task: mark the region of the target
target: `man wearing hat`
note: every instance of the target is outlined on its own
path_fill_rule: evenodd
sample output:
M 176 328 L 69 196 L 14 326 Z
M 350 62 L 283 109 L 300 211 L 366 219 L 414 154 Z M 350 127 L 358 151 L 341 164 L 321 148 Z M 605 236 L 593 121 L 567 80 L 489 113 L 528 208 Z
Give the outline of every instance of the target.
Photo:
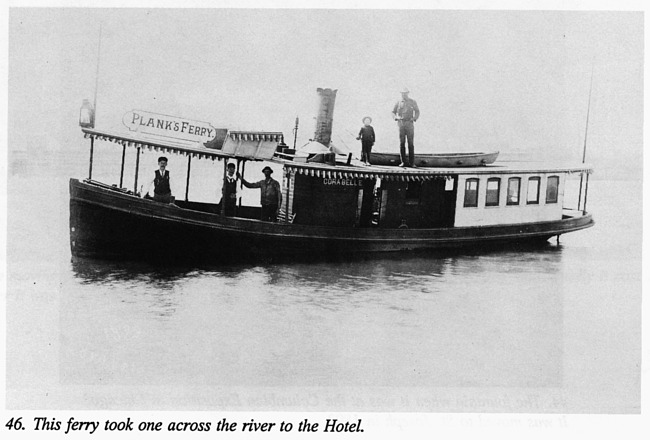
M 237 180 L 235 176 L 235 163 L 229 163 L 227 166 L 227 173 L 224 180 L 224 184 L 222 190 L 222 199 L 221 203 L 225 203 L 225 216 L 235 216 L 236 209 L 237 193 Z
M 153 197 L 154 201 L 165 203 L 173 203 L 173 200 L 170 181 L 170 174 L 166 167 L 168 163 L 168 159 L 162 155 L 158 160 L 159 169 L 155 171 L 153 180 L 149 182 L 147 190 L 142 195 L 143 199 L 151 190 L 151 187 L 154 186 Z
M 419 118 L 420 112 L 416 101 L 408 97 L 409 91 L 406 87 L 401 92 L 402 99 L 395 104 L 393 111 L 394 119 L 397 121 L 399 130 L 401 166 L 405 166 L 414 167 L 414 122 Z M 406 157 L 405 144 L 406 139 L 408 142 L 409 152 L 408 161 Z
M 366 164 L 370 164 L 370 154 L 373 146 L 375 142 L 375 135 L 374 128 L 370 125 L 372 122 L 372 118 L 368 116 L 365 116 L 362 121 L 364 125 L 360 130 L 358 135 L 356 139 L 362 141 L 362 153 L 361 158 L 362 162 Z
M 261 220 L 274 222 L 277 220 L 278 210 L 282 202 L 282 194 L 279 182 L 270 177 L 273 171 L 268 165 L 262 171 L 265 176 L 265 179 L 254 183 L 248 183 L 238 172 L 236 177 L 241 179 L 243 185 L 249 188 L 261 188 L 261 201 L 262 209 Z

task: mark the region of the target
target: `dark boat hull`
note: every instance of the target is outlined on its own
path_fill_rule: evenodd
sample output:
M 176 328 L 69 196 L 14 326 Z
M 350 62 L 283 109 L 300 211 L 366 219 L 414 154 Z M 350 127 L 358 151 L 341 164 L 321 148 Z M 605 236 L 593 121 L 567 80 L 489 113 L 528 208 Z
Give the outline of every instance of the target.
M 473 167 L 486 165 L 494 163 L 500 152 L 493 152 L 491 153 L 461 153 L 439 154 L 416 154 L 414 162 L 417 167 Z M 370 153 L 370 162 L 372 165 L 397 166 L 402 162 L 399 153 Z
M 72 255 L 84 257 L 175 260 L 191 258 L 222 260 L 231 260 L 275 256 L 320 255 L 324 256 L 466 247 L 477 247 L 504 243 L 537 241 L 542 242 L 553 236 L 590 227 L 594 222 L 589 214 L 556 221 L 496 226 L 423 229 L 341 228 L 318 227 L 283 223 L 273 223 L 247 219 L 224 217 L 213 213 L 196 211 L 158 203 L 92 184 L 70 179 L 70 239 Z

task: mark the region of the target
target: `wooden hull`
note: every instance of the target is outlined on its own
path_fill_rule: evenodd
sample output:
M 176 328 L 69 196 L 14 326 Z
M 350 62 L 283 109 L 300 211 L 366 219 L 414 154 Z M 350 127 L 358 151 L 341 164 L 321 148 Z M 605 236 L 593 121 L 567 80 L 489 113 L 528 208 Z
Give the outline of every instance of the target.
M 493 152 L 491 153 L 461 153 L 439 154 L 415 154 L 415 165 L 419 167 L 429 167 L 433 168 L 440 167 L 473 167 L 486 165 L 494 163 L 500 152 Z M 393 166 L 397 166 L 402 162 L 399 153 L 370 153 L 370 163 L 374 165 Z
M 587 214 L 556 221 L 498 226 L 439 228 L 431 229 L 333 228 L 269 222 L 239 218 L 223 217 L 218 214 L 185 209 L 148 200 L 77 180 L 70 179 L 70 235 L 71 251 L 74 256 L 109 258 L 181 260 L 191 259 L 212 260 L 233 260 L 306 255 L 334 256 L 369 253 L 473 247 L 516 242 L 542 242 L 553 236 L 590 227 L 594 224 L 591 215 Z

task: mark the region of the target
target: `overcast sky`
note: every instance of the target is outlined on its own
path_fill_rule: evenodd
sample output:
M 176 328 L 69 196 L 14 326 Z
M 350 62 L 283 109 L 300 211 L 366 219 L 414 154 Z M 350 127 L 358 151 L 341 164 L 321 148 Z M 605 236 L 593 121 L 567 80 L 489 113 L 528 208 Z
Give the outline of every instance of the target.
M 295 117 L 300 117 L 298 147 L 314 135 L 318 87 L 338 89 L 332 141 L 360 150 L 356 136 L 364 116 L 371 116 L 377 136 L 376 151 L 398 151 L 397 131 L 390 113 L 402 87 L 408 87 L 423 113 L 416 125 L 416 152 L 500 150 L 504 156 L 524 154 L 535 159 L 561 157 L 581 161 L 592 66 L 593 78 L 587 161 L 604 171 L 628 169 L 640 175 L 643 119 L 643 17 L 641 12 L 580 12 L 400 10 L 347 10 L 109 9 L 11 9 L 9 19 L 9 146 L 27 150 L 43 142 L 51 149 L 79 145 L 78 113 L 82 100 L 94 96 L 100 23 L 102 27 L 96 127 L 123 130 L 122 117 L 128 110 L 137 109 L 211 122 L 214 127 L 282 131 L 290 145 Z

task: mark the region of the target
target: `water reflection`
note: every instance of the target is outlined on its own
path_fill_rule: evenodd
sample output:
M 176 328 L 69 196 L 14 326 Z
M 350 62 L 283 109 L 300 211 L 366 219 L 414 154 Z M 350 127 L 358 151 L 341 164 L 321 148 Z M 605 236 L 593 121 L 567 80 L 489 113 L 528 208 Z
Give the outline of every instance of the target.
M 319 257 L 299 260 L 285 259 L 274 261 L 247 263 L 176 262 L 171 264 L 159 261 L 120 261 L 75 257 L 71 258 L 71 268 L 74 275 L 81 283 L 91 283 L 108 284 L 120 281 L 137 281 L 151 284 L 163 289 L 168 288 L 181 279 L 206 276 L 234 278 L 252 270 L 261 271 L 266 274 L 268 284 L 273 285 L 299 280 L 313 287 L 321 283 L 338 287 L 374 285 L 378 279 L 389 284 L 407 282 L 415 277 L 441 277 L 450 272 L 456 272 L 459 264 L 464 267 L 472 265 L 475 271 L 492 270 L 490 262 L 502 262 L 505 270 L 541 270 L 548 273 L 561 261 L 562 245 L 553 245 L 547 242 L 541 245 L 537 244 L 529 245 L 515 244 L 496 247 L 481 247 L 458 250 L 454 249 L 439 251 L 379 254 L 356 256 Z
M 519 246 L 494 250 L 484 249 L 467 252 L 388 254 L 372 258 L 350 258 L 324 262 L 297 262 L 260 265 L 249 264 L 211 265 L 166 265 L 148 262 L 120 262 L 78 258 L 72 259 L 71 266 L 75 282 L 79 284 L 78 295 L 85 297 L 113 295 L 114 299 L 136 308 L 141 307 L 158 319 L 175 319 L 173 315 L 195 309 L 194 303 L 204 302 L 207 307 L 244 308 L 263 305 L 273 313 L 284 314 L 287 309 L 298 308 L 314 319 L 321 319 L 317 314 L 377 309 L 381 313 L 396 313 L 392 324 L 411 327 L 409 320 L 418 307 L 445 308 L 450 295 L 457 301 L 470 302 L 463 308 L 470 309 L 475 296 L 487 293 L 502 297 L 510 292 L 531 290 L 528 282 L 541 286 L 552 283 L 554 274 L 561 269 L 562 247 L 549 245 L 532 249 L 523 249 Z M 556 288 L 551 284 L 544 290 L 551 292 Z
M 556 387 L 562 384 L 564 326 L 563 247 L 549 245 L 533 248 L 516 247 L 453 252 L 398 254 L 331 260 L 218 265 L 204 264 L 166 265 L 153 262 L 120 262 L 75 258 L 61 298 L 61 375 L 63 383 L 127 385 L 131 384 L 207 386 L 260 387 Z
M 248 265 L 225 265 L 217 271 L 209 266 L 174 264 L 165 264 L 160 262 L 136 261 L 124 261 L 106 260 L 77 257 L 73 257 L 70 262 L 73 275 L 81 284 L 109 284 L 117 282 L 132 281 L 146 283 L 162 289 L 169 288 L 187 277 L 195 277 L 208 276 L 212 273 L 225 277 L 234 277 L 239 275 L 242 270 L 252 267 Z
M 227 307 L 236 304 L 244 297 L 263 302 L 276 311 L 296 306 L 330 311 L 376 307 L 407 313 L 412 312 L 415 304 L 425 301 L 436 301 L 438 296 L 450 293 L 470 301 L 473 292 L 530 288 L 521 282 L 523 274 L 529 274 L 527 281 L 540 282 L 561 269 L 562 246 L 547 246 L 523 249 L 519 246 L 497 249 L 477 249 L 467 252 L 387 254 L 372 258 L 350 258 L 324 262 L 289 262 L 261 265 L 249 264 L 209 265 L 170 265 L 148 262 L 120 262 L 81 258 L 73 258 L 71 262 L 72 273 L 78 285 L 90 287 L 78 291 L 83 296 L 112 295 L 124 303 L 146 305 L 146 309 L 158 318 L 169 318 L 182 307 L 188 307 L 187 299 L 205 294 Z M 502 286 L 504 280 L 511 280 L 511 286 Z

